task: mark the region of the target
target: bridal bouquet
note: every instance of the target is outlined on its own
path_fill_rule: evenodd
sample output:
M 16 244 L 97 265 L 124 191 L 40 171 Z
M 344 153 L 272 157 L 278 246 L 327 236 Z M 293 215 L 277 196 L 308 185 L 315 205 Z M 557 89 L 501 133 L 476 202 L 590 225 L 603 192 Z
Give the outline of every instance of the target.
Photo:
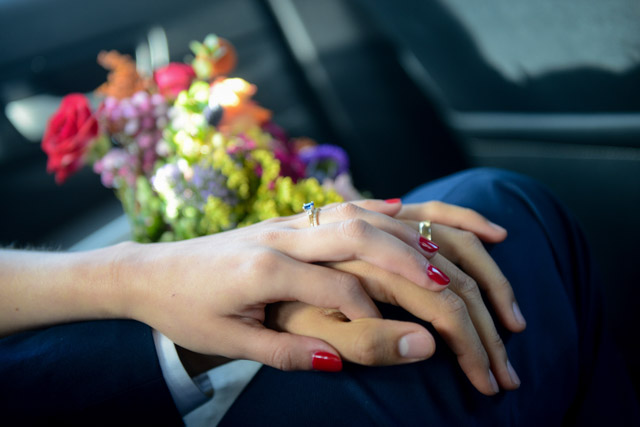
M 236 55 L 232 46 L 224 39 L 209 34 L 202 43 L 194 42 L 190 46 L 195 58 L 191 63 L 171 63 L 148 76 L 140 74 L 131 58 L 114 51 L 99 53 L 98 62 L 110 71 L 106 82 L 95 91 L 101 102 L 94 111 L 85 95 L 71 94 L 64 97 L 58 111 L 50 118 L 41 146 L 48 156 L 47 169 L 60 184 L 85 164 L 90 164 L 106 187 L 113 188 L 131 222 L 134 239 L 141 242 L 180 240 L 218 232 L 301 211 L 303 204 L 311 200 L 320 205 L 351 198 L 355 192 L 350 184 L 347 155 L 340 147 L 317 144 L 309 138 L 291 138 L 271 121 L 271 113 L 251 99 L 258 88 L 241 78 L 226 77 L 236 64 Z

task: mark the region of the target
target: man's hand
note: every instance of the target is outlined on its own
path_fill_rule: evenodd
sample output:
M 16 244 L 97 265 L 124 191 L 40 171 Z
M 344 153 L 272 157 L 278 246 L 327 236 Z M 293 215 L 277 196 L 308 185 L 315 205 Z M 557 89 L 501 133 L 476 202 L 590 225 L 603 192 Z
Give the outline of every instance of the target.
M 486 240 L 496 242 L 506 238 L 506 230 L 491 223 L 473 211 L 437 202 L 423 204 L 403 206 L 397 217 L 403 216 L 408 225 L 417 228 L 417 223 L 412 219 L 429 218 L 440 223 L 433 225 L 433 238 L 441 247 L 440 253 L 431 258 L 430 262 L 452 279 L 448 289 L 437 293 L 420 288 L 404 278 L 361 261 L 335 262 L 326 265 L 356 276 L 373 299 L 403 307 L 415 316 L 431 323 L 457 355 L 460 365 L 476 388 L 487 395 L 497 392 L 496 380 L 504 389 L 516 389 L 520 382 L 508 359 L 504 346 L 479 292 L 479 287 L 486 291 L 503 324 L 513 332 L 521 332 L 527 326 L 519 310 L 510 285 L 498 267 L 482 246 L 476 233 Z M 279 304 L 270 310 L 269 323 L 278 329 L 322 339 L 333 346 L 345 360 L 365 365 L 386 365 L 408 363 L 429 357 L 435 349 L 434 341 L 427 330 L 415 323 L 378 319 L 360 319 L 349 322 L 339 311 L 323 309 L 297 302 Z M 445 221 L 464 227 L 474 232 L 445 226 Z M 364 207 L 376 209 L 372 202 L 362 202 Z M 384 210 L 393 209 L 378 204 Z

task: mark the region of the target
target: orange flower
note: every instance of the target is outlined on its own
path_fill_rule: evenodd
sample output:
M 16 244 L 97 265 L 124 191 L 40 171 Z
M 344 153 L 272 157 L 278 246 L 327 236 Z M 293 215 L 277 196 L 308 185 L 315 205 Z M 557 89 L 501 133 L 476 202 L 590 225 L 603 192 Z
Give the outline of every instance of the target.
M 192 63 L 194 69 L 199 79 L 206 80 L 212 80 L 216 77 L 230 73 L 236 65 L 237 57 L 234 47 L 226 40 L 211 34 L 205 38 L 204 42 L 192 42 L 191 47 L 195 57 Z
M 219 38 L 219 43 L 222 49 L 224 49 L 224 54 L 219 58 L 212 62 L 214 75 L 225 75 L 231 72 L 234 68 L 236 64 L 237 60 L 237 56 L 234 48 L 231 43 L 226 40 L 222 38 Z
M 102 51 L 98 56 L 98 62 L 103 68 L 110 70 L 106 82 L 96 89 L 95 93 L 105 96 L 110 96 L 119 99 L 127 98 L 140 91 L 146 89 L 149 85 L 148 81 L 141 77 L 137 71 L 135 63 L 129 55 L 123 55 L 116 51 Z
M 224 113 L 221 121 L 218 127 L 225 132 L 237 133 L 247 129 L 252 126 L 256 125 L 260 126 L 270 119 L 272 115 L 271 111 L 260 106 L 256 102 L 251 99 L 257 90 L 256 86 L 251 84 L 244 80 L 239 78 L 219 78 L 212 84 L 211 93 L 211 99 L 224 108 Z

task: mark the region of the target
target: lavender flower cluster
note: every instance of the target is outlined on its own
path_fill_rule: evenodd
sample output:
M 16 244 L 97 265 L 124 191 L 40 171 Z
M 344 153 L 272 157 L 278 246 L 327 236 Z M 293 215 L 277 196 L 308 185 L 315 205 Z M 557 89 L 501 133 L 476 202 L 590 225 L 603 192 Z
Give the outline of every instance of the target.
M 229 205 L 237 204 L 237 196 L 227 188 L 225 176 L 211 167 L 203 164 L 189 165 L 185 159 L 180 159 L 175 163 L 168 163 L 159 168 L 151 179 L 154 190 L 163 197 L 167 204 L 167 213 L 169 217 L 177 215 L 179 207 L 190 206 L 203 212 L 209 196 L 220 198 Z
M 117 176 L 125 179 L 127 183 L 131 184 L 131 180 L 135 181 L 135 176 L 141 172 L 148 176 L 153 170 L 154 163 L 158 157 L 157 149 L 158 143 L 162 138 L 162 131 L 168 123 L 168 103 L 161 94 L 150 94 L 145 91 L 139 91 L 129 98 L 119 99 L 112 97 L 106 98 L 99 113 L 100 119 L 111 132 L 112 137 L 122 148 L 114 148 L 102 159 L 94 164 L 94 170 L 101 174 L 101 178 L 104 185 L 110 188 L 117 187 Z
M 93 168 L 96 173 L 100 174 L 102 183 L 106 188 L 120 188 L 126 184 L 132 187 L 135 185 L 137 175 L 138 175 L 136 166 L 139 162 L 137 157 L 126 150 L 121 148 L 112 148 L 105 156 L 94 164 Z

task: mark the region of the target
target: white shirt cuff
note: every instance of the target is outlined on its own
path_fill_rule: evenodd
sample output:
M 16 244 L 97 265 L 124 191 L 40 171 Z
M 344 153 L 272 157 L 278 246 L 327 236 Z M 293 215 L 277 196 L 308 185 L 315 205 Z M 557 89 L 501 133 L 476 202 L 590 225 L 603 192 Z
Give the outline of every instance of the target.
M 213 399 L 193 411 L 183 418 L 184 422 L 187 427 L 212 427 L 217 425 L 244 389 L 251 381 L 255 375 L 262 366 L 262 364 L 254 361 L 244 360 L 237 360 L 208 371 L 208 376 L 211 381 L 214 392 Z
M 174 343 L 161 333 L 155 330 L 152 330 L 153 337 L 162 373 L 171 395 L 181 416 L 183 417 L 201 405 L 211 398 L 211 394 L 203 392 L 203 390 L 212 390 L 209 378 L 206 374 L 196 378 L 200 386 L 199 388 L 186 371 L 179 358 Z

